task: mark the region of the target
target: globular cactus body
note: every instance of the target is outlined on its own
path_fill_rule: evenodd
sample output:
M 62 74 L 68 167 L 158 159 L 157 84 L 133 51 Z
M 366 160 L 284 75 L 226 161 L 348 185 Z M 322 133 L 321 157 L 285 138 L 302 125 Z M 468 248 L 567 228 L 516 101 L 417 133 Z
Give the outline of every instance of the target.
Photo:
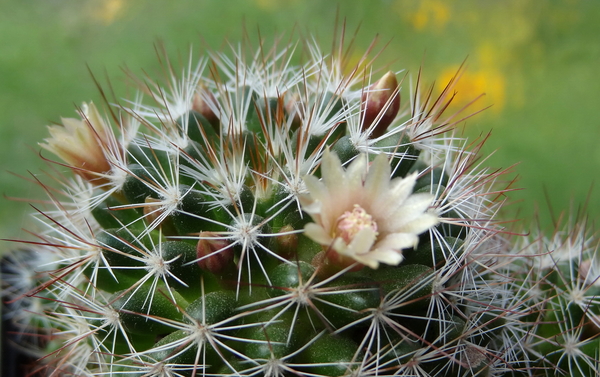
M 575 374 L 583 376 L 598 373 L 598 266 L 589 237 L 576 255 L 552 261 L 552 255 L 509 237 L 493 216 L 503 204 L 502 171 L 488 170 L 476 161 L 479 147 L 454 136 L 451 128 L 464 116 L 443 114 L 452 100 L 452 83 L 436 98 L 416 92 L 404 108 L 400 102 L 401 87 L 391 71 L 372 84 L 372 68 L 364 58 L 356 67 L 349 67 L 341 55 L 324 56 L 311 44 L 308 62 L 291 67 L 294 48 L 261 47 L 250 61 L 235 50 L 232 58 L 214 53 L 165 84 L 147 82 L 134 102 L 107 107 L 104 115 L 92 104 L 81 106 L 79 119 L 64 119 L 42 146 L 57 155 L 75 174 L 69 178 L 59 177 L 57 188 L 43 183 L 51 203 L 36 215 L 43 227 L 27 251 L 16 251 L 5 260 L 5 298 L 21 298 L 30 311 L 11 303 L 11 316 L 24 330 L 16 340 L 26 346 L 35 339 L 34 355 L 42 356 L 37 371 L 50 375 L 180 376 L 475 376 Z M 35 271 L 24 286 L 14 284 L 20 273 Z

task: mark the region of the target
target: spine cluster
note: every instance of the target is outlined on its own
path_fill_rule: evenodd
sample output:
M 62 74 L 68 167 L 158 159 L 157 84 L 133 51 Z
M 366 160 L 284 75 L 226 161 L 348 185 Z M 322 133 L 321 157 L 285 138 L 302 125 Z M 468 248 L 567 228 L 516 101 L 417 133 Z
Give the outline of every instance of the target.
M 451 110 L 457 76 L 436 96 L 432 88 L 423 88 L 420 78 L 398 82 L 399 73 L 378 71 L 367 55 L 350 65 L 351 53 L 340 48 L 326 56 L 314 45 L 281 46 L 277 43 L 248 54 L 243 46 L 226 53 L 211 53 L 195 62 L 192 58 L 180 73 L 166 60 L 166 82 L 138 79 L 140 90 L 135 99 L 80 106 L 78 116 L 49 127 L 50 135 L 40 146 L 56 156 L 46 180 L 38 179 L 48 198 L 36 207 L 37 231 L 3 260 L 5 315 L 20 330 L 10 338 L 38 359 L 31 372 L 53 376 L 506 376 L 598 376 L 600 344 L 600 264 L 596 255 L 597 239 L 582 222 L 570 222 L 551 236 L 515 236 L 495 218 L 512 183 L 504 178 L 506 171 L 487 168 L 478 153 L 481 144 L 456 137 L 452 128 L 467 117 Z

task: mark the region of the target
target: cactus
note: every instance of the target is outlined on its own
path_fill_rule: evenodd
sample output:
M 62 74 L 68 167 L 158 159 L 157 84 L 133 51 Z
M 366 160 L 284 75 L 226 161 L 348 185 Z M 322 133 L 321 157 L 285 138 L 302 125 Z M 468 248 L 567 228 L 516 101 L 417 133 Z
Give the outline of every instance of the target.
M 487 168 L 478 153 L 484 141 L 469 142 L 452 132 L 466 115 L 444 113 L 453 100 L 454 78 L 436 98 L 432 89 L 423 91 L 420 76 L 407 99 L 401 104 L 402 85 L 393 71 L 381 74 L 365 56 L 355 67 L 348 64 L 342 48 L 324 56 L 315 44 L 307 44 L 308 58 L 294 67 L 291 62 L 299 60 L 294 46 L 267 48 L 264 43 L 250 59 L 235 47 L 231 54 L 211 53 L 197 63 L 191 58 L 180 75 L 167 60 L 167 83 L 144 80 L 134 100 L 96 105 L 90 102 L 77 109 L 79 119 L 67 118 L 49 128 L 51 136 L 40 146 L 58 157 L 47 180 L 38 179 L 48 199 L 35 207 L 38 227 L 32 239 L 3 259 L 3 292 L 7 319 L 20 329 L 11 339 L 38 360 L 30 371 L 49 376 L 454 376 L 598 376 L 600 341 L 600 264 L 596 256 L 597 238 L 583 221 L 572 221 L 549 237 L 531 232 L 527 237 L 504 227 L 497 215 L 513 182 L 502 177 L 510 171 Z

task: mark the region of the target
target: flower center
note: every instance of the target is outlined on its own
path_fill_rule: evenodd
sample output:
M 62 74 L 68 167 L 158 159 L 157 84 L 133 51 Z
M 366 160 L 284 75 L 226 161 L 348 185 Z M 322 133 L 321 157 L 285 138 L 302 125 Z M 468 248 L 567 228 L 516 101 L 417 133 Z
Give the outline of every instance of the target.
M 351 242 L 355 235 L 361 230 L 365 228 L 370 228 L 377 232 L 377 224 L 373 219 L 373 217 L 366 212 L 361 206 L 355 204 L 353 210 L 344 212 L 338 219 L 337 224 L 336 233 L 337 237 L 341 237 L 347 244 Z

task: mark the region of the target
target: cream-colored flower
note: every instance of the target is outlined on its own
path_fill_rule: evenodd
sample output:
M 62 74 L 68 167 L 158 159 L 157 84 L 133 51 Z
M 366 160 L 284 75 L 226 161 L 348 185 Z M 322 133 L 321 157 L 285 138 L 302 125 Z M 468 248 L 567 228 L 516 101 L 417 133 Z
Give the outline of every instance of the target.
M 67 118 L 62 118 L 62 126 L 54 125 L 48 127 L 51 137 L 45 140 L 46 143 L 40 143 L 40 146 L 56 155 L 73 168 L 75 172 L 90 181 L 98 179 L 101 175 L 110 171 L 111 166 L 105 154 L 105 150 L 110 143 L 109 139 L 112 134 L 111 127 L 103 120 L 93 102 L 88 105 L 84 103 L 80 111 L 81 119 Z
M 419 234 L 438 224 L 438 216 L 427 211 L 432 202 L 433 196 L 429 194 L 412 194 L 413 188 L 417 177 L 416 173 L 403 178 L 390 179 L 391 169 L 385 155 L 378 155 L 369 168 L 366 155 L 361 155 L 344 170 L 338 156 L 326 150 L 321 165 L 322 181 L 313 176 L 305 176 L 305 183 L 310 193 L 301 199 L 303 208 L 312 218 L 313 222 L 305 226 L 305 235 L 328 249 L 328 258 L 333 264 L 336 257 L 346 257 L 375 269 L 382 263 L 390 265 L 398 265 L 403 259 L 402 250 L 416 246 Z M 333 259 L 329 255 L 334 252 Z

